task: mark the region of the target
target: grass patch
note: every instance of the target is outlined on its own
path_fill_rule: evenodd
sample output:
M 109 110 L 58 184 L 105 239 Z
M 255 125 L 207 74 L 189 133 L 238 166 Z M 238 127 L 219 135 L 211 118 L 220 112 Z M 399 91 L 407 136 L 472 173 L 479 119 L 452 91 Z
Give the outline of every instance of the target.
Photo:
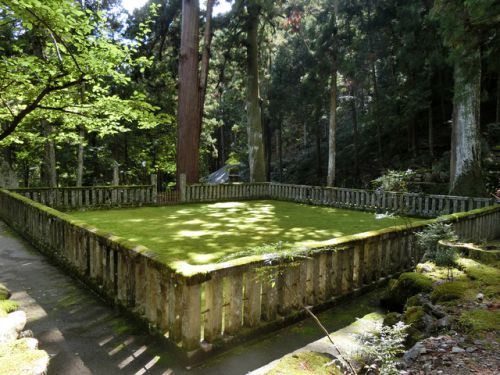
M 457 281 L 452 282 L 446 282 L 435 287 L 431 294 L 431 299 L 433 303 L 450 301 L 457 300 L 461 299 L 468 296 L 472 299 L 475 292 L 476 294 L 476 289 L 473 288 L 473 282 Z
M 376 220 L 373 213 L 284 202 L 265 200 L 255 201 L 194 204 L 160 207 L 152 207 L 76 212 L 69 213 L 74 217 L 105 231 L 109 232 L 133 242 L 147 247 L 159 255 L 161 260 L 168 263 L 182 261 L 195 265 L 214 263 L 230 254 L 269 244 L 282 242 L 282 250 L 300 247 L 319 245 L 324 241 L 334 238 L 369 231 L 377 230 L 418 220 L 413 218 L 388 218 Z
M 466 311 L 462 313 L 459 319 L 459 323 L 462 328 L 468 331 L 473 334 L 482 333 L 480 332 L 498 330 L 500 329 L 500 310 L 475 309 L 475 310 Z

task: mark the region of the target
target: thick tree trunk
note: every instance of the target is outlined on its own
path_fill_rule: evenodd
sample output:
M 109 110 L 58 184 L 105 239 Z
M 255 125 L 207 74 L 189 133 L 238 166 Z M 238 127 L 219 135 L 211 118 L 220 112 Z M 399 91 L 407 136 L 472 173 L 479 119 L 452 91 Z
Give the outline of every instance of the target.
M 454 81 L 454 105 L 452 129 L 450 173 L 450 194 L 457 195 L 480 196 L 484 195 L 486 191 L 482 174 L 481 165 L 480 134 L 480 124 L 479 119 L 480 105 L 481 60 L 479 51 L 473 51 L 470 55 L 455 64 Z
M 44 151 L 42 165 L 42 170 L 41 177 L 43 186 L 52 188 L 57 187 L 57 178 L 56 165 L 55 146 L 54 142 L 50 137 L 52 131 L 52 127 L 47 120 L 43 119 L 41 121 L 42 130 L 43 134 L 46 139 L 44 143 Z
M 201 127 L 200 123 L 198 62 L 199 6 L 198 0 L 183 0 L 182 7 L 182 18 L 181 43 L 179 61 L 178 133 L 177 142 L 177 181 L 179 178 L 180 174 L 185 174 L 187 183 L 195 183 L 199 181 L 199 147 Z
M 266 180 L 265 160 L 263 140 L 263 133 L 261 115 L 259 85 L 258 56 L 258 37 L 259 15 L 260 7 L 252 3 L 248 8 L 247 50 L 247 127 L 249 154 L 250 182 L 262 182 Z
M 206 5 L 206 20 L 204 34 L 204 41 L 202 57 L 201 63 L 200 84 L 200 125 L 203 119 L 206 91 L 208 79 L 212 37 L 213 36 L 212 29 L 212 16 L 213 10 L 214 0 L 207 0 Z M 200 132 L 201 130 L 201 125 L 200 126 Z
M 84 159 L 84 147 L 85 133 L 83 129 L 81 129 L 79 133 L 80 143 L 79 141 L 77 152 L 77 161 L 76 182 L 76 186 L 81 188 L 83 181 Z
M 327 186 L 334 186 L 335 182 L 336 164 L 336 138 L 337 116 L 337 65 L 335 59 L 332 63 L 332 68 L 330 80 L 330 100 L 329 111 L 330 115 L 329 120 L 328 143 L 329 146 L 328 157 Z

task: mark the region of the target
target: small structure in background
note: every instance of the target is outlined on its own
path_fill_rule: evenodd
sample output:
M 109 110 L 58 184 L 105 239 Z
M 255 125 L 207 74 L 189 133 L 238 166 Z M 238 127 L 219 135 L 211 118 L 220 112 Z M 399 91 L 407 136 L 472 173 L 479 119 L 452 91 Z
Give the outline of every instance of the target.
M 239 168 L 242 166 L 239 164 L 226 164 L 221 168 L 205 177 L 201 178 L 200 182 L 208 184 L 221 184 L 231 182 L 236 182 L 240 180 L 239 175 Z

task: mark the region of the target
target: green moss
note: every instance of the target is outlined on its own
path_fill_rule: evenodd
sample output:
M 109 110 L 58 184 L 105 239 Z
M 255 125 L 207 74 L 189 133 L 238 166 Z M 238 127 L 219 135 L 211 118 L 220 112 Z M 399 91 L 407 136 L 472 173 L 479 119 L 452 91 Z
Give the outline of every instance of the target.
M 161 207 L 148 207 L 99 211 L 71 212 L 72 217 L 94 225 L 103 231 L 115 234 L 133 243 L 144 245 L 159 255 L 159 259 L 170 264 L 180 264 L 186 262 L 192 265 L 201 265 L 213 263 L 229 254 L 268 244 L 281 242 L 282 250 L 331 246 L 329 239 L 353 235 L 368 237 L 375 231 L 416 219 L 400 218 L 376 220 L 373 213 L 307 205 L 280 201 L 261 200 L 256 201 L 191 204 Z
M 383 324 L 387 326 L 392 326 L 401 321 L 401 314 L 395 312 L 391 312 L 387 314 L 386 314 L 384 318 Z
M 8 300 L 1 300 L 0 303 L 0 316 L 4 315 L 17 310 L 19 307 L 18 303 L 14 301 Z
M 4 285 L 0 283 L 0 300 L 4 300 L 10 298 L 10 296 L 11 294 L 9 289 Z
M 344 373 L 334 365 L 324 366 L 331 362 L 332 358 L 320 353 L 312 352 L 301 352 L 296 354 L 290 354 L 281 359 L 274 368 L 272 368 L 266 375 L 317 375 L 339 375 Z
M 417 328 L 424 328 L 422 327 L 421 326 L 421 321 L 423 317 L 425 314 L 423 307 L 419 306 L 411 306 L 405 311 L 403 315 L 403 319 L 406 324 L 410 324 Z
M 459 319 L 459 325 L 464 329 L 468 331 L 473 334 L 479 333 L 483 331 L 487 331 L 498 330 L 500 326 L 500 310 L 475 309 L 475 310 L 466 311 L 462 313 Z
M 422 306 L 421 299 L 418 295 L 416 295 L 409 298 L 406 303 L 406 307 L 418 306 Z
M 400 311 L 406 303 L 409 298 L 421 292 L 431 292 L 433 283 L 432 279 L 422 274 L 414 272 L 408 272 L 400 275 L 396 283 L 389 287 L 387 293 L 381 300 L 382 304 L 392 311 Z
M 500 284 L 500 271 L 498 262 L 493 262 L 489 264 L 479 262 L 475 260 L 464 258 L 458 259 L 458 264 L 471 279 L 477 280 L 482 283 L 489 285 L 496 285 Z
M 32 374 L 35 367 L 45 367 L 49 360 L 48 354 L 44 351 L 40 350 L 33 350 L 29 348 L 28 341 L 27 339 L 22 339 L 8 343 L 0 344 L 0 374 L 7 374 L 11 375 L 24 374 Z
M 454 282 L 446 282 L 437 286 L 431 293 L 431 299 L 433 303 L 440 302 L 450 301 L 460 299 L 465 297 L 466 293 L 470 290 L 472 286 L 470 282 L 460 281 L 456 281 Z

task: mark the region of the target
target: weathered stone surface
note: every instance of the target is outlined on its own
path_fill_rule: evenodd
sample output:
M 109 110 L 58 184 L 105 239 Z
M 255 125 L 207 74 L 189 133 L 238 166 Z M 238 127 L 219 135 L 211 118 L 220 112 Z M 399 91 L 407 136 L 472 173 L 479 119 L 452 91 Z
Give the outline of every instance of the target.
M 11 341 L 16 340 L 19 334 L 24 328 L 26 324 L 26 313 L 23 311 L 15 311 L 0 319 L 0 343 L 3 343 Z

